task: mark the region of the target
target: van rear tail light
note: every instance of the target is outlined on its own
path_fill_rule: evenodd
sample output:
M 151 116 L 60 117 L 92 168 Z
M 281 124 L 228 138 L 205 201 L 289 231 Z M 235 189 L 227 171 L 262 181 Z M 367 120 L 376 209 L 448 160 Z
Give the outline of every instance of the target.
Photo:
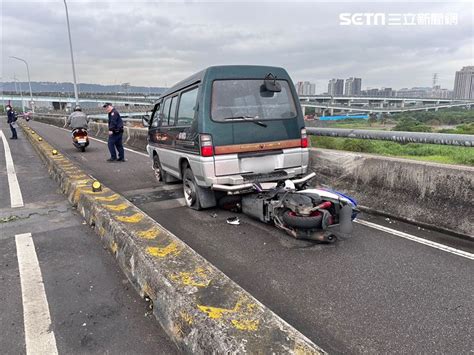
M 307 133 L 305 128 L 301 129 L 301 148 L 307 148 L 308 146 L 308 138 Z
M 213 144 L 211 135 L 205 134 L 201 134 L 200 137 L 200 148 L 201 156 L 206 157 L 214 156 L 213 155 L 214 153 L 213 148 Z

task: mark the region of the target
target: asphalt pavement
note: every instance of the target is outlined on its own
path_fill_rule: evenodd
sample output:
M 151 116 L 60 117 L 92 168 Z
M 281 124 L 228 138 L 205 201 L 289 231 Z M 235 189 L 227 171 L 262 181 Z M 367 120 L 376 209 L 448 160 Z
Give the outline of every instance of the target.
M 40 321 L 38 312 L 28 312 L 28 303 L 38 295 L 22 294 L 21 280 L 27 276 L 20 270 L 19 251 L 16 241 L 18 235 L 30 233 L 42 278 L 25 285 L 38 284 L 44 288 L 51 324 L 49 331 L 55 336 L 56 347 L 59 354 L 76 354 L 80 353 L 101 354 L 170 354 L 177 353 L 176 347 L 157 323 L 147 302 L 141 299 L 122 273 L 111 254 L 103 248 L 100 240 L 61 193 L 30 144 L 19 129 L 19 140 L 7 139 L 24 203 L 22 208 L 10 208 L 10 196 L 3 142 L 0 138 L 0 335 L 0 354 L 26 354 L 26 343 L 36 341 L 25 332 L 26 322 L 33 326 Z M 8 138 L 11 131 L 2 119 L 0 128 Z
M 235 213 L 216 209 L 196 211 L 183 207 L 181 184 L 165 185 L 155 182 L 149 159 L 142 153 L 126 152 L 127 163 L 107 163 L 108 153 L 105 143 L 93 140 L 85 153 L 81 153 L 72 146 L 69 132 L 59 128 L 31 121 L 31 126 L 50 143 L 102 183 L 125 196 L 153 218 L 180 238 L 268 307 L 328 352 L 333 353 L 434 353 L 454 354 L 468 353 L 473 351 L 473 260 L 355 223 L 354 237 L 329 245 L 296 240 L 273 227 L 239 214 L 241 225 L 228 225 L 225 220 Z M 428 240 L 432 240 L 473 254 L 474 249 L 471 242 L 396 221 L 368 215 L 360 215 L 362 219 Z M 63 234 L 71 233 L 72 227 Z

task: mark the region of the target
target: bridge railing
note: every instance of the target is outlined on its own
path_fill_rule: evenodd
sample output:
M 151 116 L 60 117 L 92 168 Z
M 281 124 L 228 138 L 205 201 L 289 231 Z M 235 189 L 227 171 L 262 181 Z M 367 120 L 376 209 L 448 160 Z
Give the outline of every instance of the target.
M 434 144 L 459 146 L 474 147 L 474 135 L 458 134 L 433 133 L 415 132 L 386 131 L 374 130 L 339 129 L 333 128 L 325 128 L 307 127 L 306 129 L 309 134 L 320 136 L 352 138 L 376 140 L 387 140 L 402 143 L 411 143 Z

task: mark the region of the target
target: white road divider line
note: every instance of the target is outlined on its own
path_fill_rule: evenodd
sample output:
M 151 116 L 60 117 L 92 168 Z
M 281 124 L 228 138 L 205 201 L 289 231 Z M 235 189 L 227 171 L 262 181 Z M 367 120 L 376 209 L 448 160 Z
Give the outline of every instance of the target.
M 6 164 L 7 173 L 11 203 L 11 207 L 14 208 L 23 207 L 24 205 L 22 196 L 20 188 L 16 174 L 12 157 L 10 148 L 7 140 L 2 130 L 0 130 L 0 138 L 2 139 L 4 147 Z
M 370 222 L 363 220 L 358 219 L 353 222 L 363 225 L 394 235 L 413 241 L 444 251 L 450 253 L 469 259 L 474 260 L 474 254 L 457 249 L 438 243 L 418 237 L 399 231 L 386 227 Z
M 52 324 L 42 276 L 31 233 L 20 234 L 15 236 L 21 284 L 21 290 L 22 294 L 25 335 L 26 351 L 28 355 L 39 354 L 58 354 L 54 332 L 52 330 Z

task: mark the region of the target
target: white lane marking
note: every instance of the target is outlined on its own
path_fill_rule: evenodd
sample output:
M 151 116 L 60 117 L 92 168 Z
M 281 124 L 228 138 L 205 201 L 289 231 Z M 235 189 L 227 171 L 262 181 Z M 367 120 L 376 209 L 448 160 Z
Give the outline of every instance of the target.
M 418 237 L 399 231 L 389 228 L 370 222 L 363 220 L 358 219 L 354 221 L 354 222 L 376 229 L 413 241 L 444 251 L 450 253 L 473 260 L 474 258 L 474 254 L 457 249 L 438 243 Z
M 52 324 L 42 276 L 31 233 L 20 234 L 15 236 L 21 284 L 22 295 L 26 350 L 26 354 L 58 354 L 54 332 L 51 330 Z
M 130 152 L 131 152 L 144 156 L 149 157 L 149 155 L 145 153 L 139 152 L 135 150 L 125 147 L 124 148 L 124 149 Z M 107 144 L 107 142 L 97 138 L 90 136 L 89 135 L 89 139 L 100 142 L 100 143 Z M 65 131 L 70 132 L 70 130 L 60 127 L 55 126 L 53 125 L 49 125 L 56 128 L 58 128 Z
M 9 145 L 7 140 L 2 130 L 0 130 L 0 137 L 3 142 L 5 153 L 6 165 L 10 196 L 11 204 L 11 208 L 23 207 L 24 205 L 22 196 L 20 188 L 16 174 L 12 157 Z

